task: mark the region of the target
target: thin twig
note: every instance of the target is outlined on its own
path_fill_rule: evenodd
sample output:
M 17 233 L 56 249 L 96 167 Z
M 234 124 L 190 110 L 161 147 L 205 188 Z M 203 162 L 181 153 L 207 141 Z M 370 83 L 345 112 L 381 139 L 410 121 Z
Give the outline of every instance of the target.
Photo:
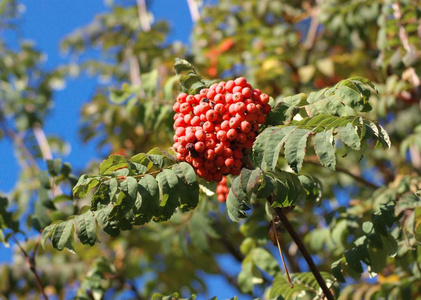
M 280 255 L 287 278 L 287 279 L 289 283 L 291 288 L 295 287 L 294 286 L 292 282 L 289 274 L 288 269 L 285 262 L 283 252 L 279 241 L 275 224 L 275 221 L 273 217 L 272 216 L 273 220 L 272 222 L 275 238 Z
M 287 218 L 284 214 L 281 208 L 274 208 L 275 212 L 290 235 L 292 239 L 296 244 L 302 255 L 306 261 L 308 265 L 316 280 L 320 286 L 323 292 L 325 297 L 329 300 L 333 300 L 334 298 L 330 290 L 327 286 L 323 278 L 317 268 L 311 256 L 308 252 L 305 246 Z M 273 201 L 272 197 L 268 197 L 268 200 L 272 205 Z
M 52 152 L 47 140 L 46 136 L 39 123 L 36 123 L 32 128 L 33 132 L 38 144 L 41 151 L 42 157 L 43 155 L 44 160 L 49 160 L 53 159 Z
M 40 149 L 41 153 L 42 156 L 45 161 L 50 160 L 54 159 L 53 158 L 52 152 L 44 131 L 41 127 L 39 123 L 36 123 L 32 128 L 34 135 Z M 59 195 L 63 193 L 60 187 L 55 184 L 55 178 L 51 178 L 50 180 L 51 184 L 51 191 L 53 199 L 56 195 Z
M 379 186 L 370 182 L 358 175 L 353 173 L 346 169 L 341 167 L 336 167 L 336 171 L 343 173 L 351 177 L 357 181 L 358 182 L 368 187 L 373 189 L 377 189 L 380 188 Z M 319 162 L 309 159 L 305 159 L 304 162 L 310 164 L 312 164 L 318 166 L 322 166 Z
M 48 300 L 48 296 L 46 294 L 40 278 L 37 273 L 36 268 L 35 258 L 36 252 L 34 248 L 34 250 L 32 258 L 25 250 L 14 235 L 12 235 L 12 238 L 24 256 L 26 262 L 30 270 L 34 275 L 36 283 L 40 291 L 43 296 L 44 300 Z

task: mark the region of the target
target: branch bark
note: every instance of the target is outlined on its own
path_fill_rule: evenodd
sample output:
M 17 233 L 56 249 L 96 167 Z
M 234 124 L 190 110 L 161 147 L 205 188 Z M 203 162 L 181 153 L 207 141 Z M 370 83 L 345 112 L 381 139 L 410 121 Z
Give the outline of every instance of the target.
M 321 288 L 323 292 L 325 297 L 329 300 L 333 300 L 334 298 L 330 290 L 327 286 L 323 278 L 317 268 L 311 256 L 307 250 L 301 239 L 294 229 L 289 221 L 280 208 L 274 208 L 275 212 L 297 246 L 307 263 L 310 269 Z M 271 205 L 273 203 L 273 199 L 269 196 L 268 200 Z
M 30 270 L 34 275 L 36 283 L 44 299 L 44 300 L 48 300 L 48 297 L 45 292 L 44 286 L 43 286 L 40 278 L 36 270 L 36 259 L 35 261 L 37 245 L 33 252 L 32 256 L 29 255 L 14 235 L 12 235 L 12 238 L 22 253 L 28 266 Z

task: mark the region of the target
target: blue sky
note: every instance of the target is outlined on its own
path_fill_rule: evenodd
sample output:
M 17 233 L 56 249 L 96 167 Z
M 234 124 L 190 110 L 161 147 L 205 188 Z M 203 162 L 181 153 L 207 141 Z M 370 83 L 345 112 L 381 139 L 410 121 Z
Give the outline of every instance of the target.
M 22 0 L 21 3 L 26 7 L 23 17 L 22 29 L 24 38 L 33 41 L 38 49 L 46 54 L 47 59 L 45 65 L 47 69 L 52 69 L 61 64 L 67 63 L 69 59 L 65 54 L 60 53 L 59 46 L 62 38 L 77 28 L 87 24 L 93 19 L 96 14 L 106 11 L 107 7 L 102 0 Z M 75 169 L 82 169 L 92 158 L 97 158 L 98 154 L 92 144 L 85 145 L 80 142 L 78 135 L 79 114 L 82 106 L 90 97 L 97 83 L 95 79 L 82 75 L 81 77 L 70 79 L 66 82 L 66 87 L 62 90 L 56 92 L 54 99 L 54 106 L 45 124 L 45 131 L 47 135 L 58 135 L 70 145 L 70 153 L 66 156 L 62 157 L 63 161 L 70 162 Z M 154 0 L 150 8 L 156 20 L 167 19 L 172 29 L 172 33 L 169 37 L 170 41 L 179 40 L 185 43 L 189 42 L 192 23 L 190 17 L 186 0 Z M 0 172 L 0 193 L 6 193 L 12 190 L 18 178 L 19 167 L 16 160 L 11 143 L 4 138 L 0 143 L 0 164 L 6 172 Z M 238 293 L 228 285 L 222 278 L 215 276 L 208 276 L 206 281 L 209 283 L 210 295 L 217 296 L 222 299 L 231 297 Z M 238 271 L 238 265 L 234 264 L 229 257 L 221 257 L 221 268 Z M 11 261 L 11 250 L 0 245 L 0 261 Z

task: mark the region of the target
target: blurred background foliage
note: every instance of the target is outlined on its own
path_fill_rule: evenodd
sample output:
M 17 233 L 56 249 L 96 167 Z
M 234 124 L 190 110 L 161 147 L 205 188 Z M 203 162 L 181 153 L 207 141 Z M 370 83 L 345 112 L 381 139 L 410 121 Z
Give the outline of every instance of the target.
M 156 146 L 164 148 L 172 144 L 172 106 L 179 87 L 172 68 L 175 57 L 183 57 L 192 62 L 200 73 L 209 79 L 228 79 L 242 75 L 256 87 L 278 100 L 295 93 L 308 92 L 330 86 L 350 76 L 363 76 L 374 82 L 379 93 L 370 99 L 374 110 L 366 114 L 367 118 L 380 121 L 390 135 L 392 146 L 389 150 L 367 150 L 362 158 L 351 151 L 345 159 L 339 158 L 336 172 L 323 168 L 308 153 L 302 172 L 317 175 L 324 187 L 322 201 L 300 203 L 288 216 L 305 242 L 321 271 L 332 273 L 331 265 L 359 247 L 354 242 L 370 235 L 365 224 L 379 218 L 391 219 L 387 234 L 394 239 L 381 253 L 369 253 L 370 266 L 360 266 L 362 275 L 350 270 L 344 274 L 347 283 L 336 284 L 336 296 L 342 299 L 375 299 L 387 296 L 391 299 L 415 299 L 421 295 L 420 209 L 421 135 L 421 60 L 421 11 L 417 1 L 368 0 L 362 1 L 326 0 L 322 1 L 252 0 L 188 1 L 194 26 L 191 35 L 191 46 L 166 40 L 171 29 L 165 21 L 156 22 L 148 8 L 150 1 L 108 0 L 108 11 L 99 15 L 89 24 L 64 37 L 61 47 L 70 63 L 48 72 L 43 66 L 44 57 L 34 45 L 25 41 L 19 32 L 20 1 L 4 0 L 0 3 L 0 32 L 13 32 L 18 36 L 19 47 L 11 47 L 0 37 L 0 138 L 13 142 L 21 168 L 19 181 L 14 190 L 0 198 L 0 243 L 16 247 L 12 263 L 0 265 L 0 293 L 4 299 L 41 297 L 39 285 L 44 286 L 45 296 L 60 299 L 72 298 L 93 299 L 125 297 L 129 299 L 150 299 L 156 291 L 166 295 L 177 292 L 184 298 L 196 293 L 201 298 L 215 294 L 205 283 L 206 275 L 217 275 L 235 288 L 241 300 L 273 295 L 283 282 L 277 251 L 268 237 L 269 220 L 264 207 L 255 202 L 249 218 L 239 225 L 228 221 L 224 206 L 217 203 L 213 185 L 202 183 L 199 207 L 192 212 L 175 214 L 168 222 L 149 224 L 111 237 L 98 230 L 99 242 L 90 248 L 75 242 L 74 253 L 57 251 L 47 242 L 45 250 L 40 246 L 40 232 L 50 223 L 74 214 L 91 200 L 89 195 L 81 200 L 73 198 L 71 192 L 79 174 L 73 174 L 71 166 L 55 159 L 65 151 L 65 141 L 43 134 L 43 120 L 51 112 L 55 89 L 62 87 L 65 80 L 84 72 L 96 77 L 102 82 L 81 110 L 80 138 L 86 143 L 95 143 L 98 148 L 128 157 L 140 152 L 146 152 Z M 286 232 L 281 239 L 290 272 L 301 273 L 309 270 Z M 82 54 L 94 48 L 102 50 L 97 58 L 84 58 Z M 98 163 L 93 162 L 83 173 L 96 174 Z M 48 171 L 41 171 L 44 160 L 49 160 Z M 310 289 L 304 297 L 317 293 Z

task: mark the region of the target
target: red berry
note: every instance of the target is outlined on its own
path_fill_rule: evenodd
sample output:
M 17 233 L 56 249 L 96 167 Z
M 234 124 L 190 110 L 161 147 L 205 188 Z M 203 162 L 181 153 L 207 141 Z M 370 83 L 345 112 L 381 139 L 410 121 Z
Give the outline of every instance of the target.
M 233 101 L 236 102 L 241 102 L 244 98 L 243 94 L 239 92 L 237 92 L 233 94 Z
M 268 104 L 269 100 L 269 96 L 266 94 L 264 93 L 260 95 L 260 100 L 262 104 Z
M 179 112 L 180 104 L 179 102 L 175 102 L 173 106 L 173 110 L 177 113 Z
M 239 127 L 241 123 L 241 121 L 236 119 L 234 116 L 233 118 L 231 118 L 229 122 L 230 128 L 235 129 Z
M 228 131 L 230 128 L 230 122 L 226 120 L 227 121 L 223 121 L 221 124 L 221 130 Z
M 206 121 L 203 125 L 203 130 L 204 128 L 205 132 L 213 132 L 214 130 L 214 124 L 212 122 L 208 121 Z
M 252 131 L 247 134 L 247 138 L 251 140 L 254 140 L 256 136 L 255 132 Z
M 258 115 L 257 119 L 257 123 L 259 124 L 263 124 L 266 123 L 266 116 L 264 115 Z
M 234 150 L 233 151 L 233 157 L 237 159 L 241 159 L 243 156 L 243 154 L 241 150 L 240 149 L 236 149 Z
M 222 172 L 218 171 L 216 171 L 215 173 L 214 171 L 213 177 L 213 181 L 216 181 L 217 182 L 221 180 L 223 176 Z
M 205 132 L 201 129 L 197 130 L 196 129 L 195 135 L 198 141 L 202 141 L 203 142 L 206 138 Z
M 247 107 L 246 106 L 243 102 L 239 102 L 235 104 L 235 109 L 237 113 L 242 114 L 246 111 Z
M 214 109 L 217 113 L 221 114 L 225 111 L 225 107 L 224 104 L 220 103 L 219 103 L 215 105 Z
M 191 120 L 190 122 L 192 126 L 197 126 L 199 125 L 201 121 L 200 122 L 200 117 L 196 116 L 194 116 Z
M 224 151 L 223 156 L 227 158 L 228 157 L 232 157 L 233 153 L 232 149 L 228 148 L 225 148 Z
M 191 105 L 194 104 L 198 103 L 197 102 L 197 99 L 192 95 L 188 95 L 186 99 L 187 103 Z
M 210 110 L 208 110 L 206 114 L 206 117 L 208 121 L 213 122 L 217 119 L 218 116 L 217 115 L 216 111 L 212 109 Z
M 234 129 L 230 129 L 226 134 L 227 138 L 231 140 L 232 141 L 236 139 L 238 134 L 236 130 Z
M 246 120 L 250 122 L 253 122 L 257 120 L 257 114 L 253 113 L 248 113 L 246 116 Z
M 191 143 L 195 142 L 196 138 L 195 134 L 191 132 L 187 133 L 186 132 L 185 139 L 186 137 L 186 141 L 187 143 Z
M 180 145 L 179 145 L 177 149 L 177 152 L 182 155 L 186 155 L 188 151 L 187 150 L 184 146 Z
M 225 96 L 223 94 L 219 94 L 219 93 L 215 95 L 214 100 L 217 103 L 224 103 L 225 101 Z
M 204 167 L 208 170 L 212 169 L 214 166 L 214 162 L 210 160 L 205 160 L 203 164 Z
M 214 100 L 214 98 L 216 94 L 215 90 L 213 89 L 209 89 L 208 93 L 207 91 L 206 97 L 210 100 Z
M 240 122 L 239 127 L 242 121 L 246 120 L 246 115 L 242 114 L 244 113 L 239 114 L 241 113 L 236 113 L 235 117 L 238 122 Z
M 265 105 L 264 104 L 262 110 L 264 114 L 268 114 L 271 110 L 271 106 L 268 104 Z
M 205 151 L 205 144 L 203 142 L 199 141 L 200 142 L 196 142 L 194 148 L 195 146 L 195 150 L 200 153 Z
M 233 80 L 230 80 L 226 82 L 225 87 L 226 91 L 228 92 L 232 92 L 233 87 L 234 89 L 235 83 Z
M 176 131 L 175 132 L 177 137 L 184 135 L 185 135 L 185 128 L 183 127 L 177 127 Z
M 235 163 L 235 160 L 232 158 L 226 158 L 225 161 L 225 166 L 229 167 L 233 167 Z
M 208 170 L 206 168 L 202 167 L 201 167 L 197 169 L 196 172 L 199 176 L 203 178 L 208 174 Z
M 190 125 L 191 123 L 191 121 L 193 117 L 193 115 L 189 114 L 188 114 L 184 116 L 184 120 L 186 124 L 186 125 Z
M 206 139 L 205 144 L 206 148 L 209 149 L 214 149 L 216 147 L 216 143 L 214 139 Z
M 242 95 L 243 93 L 244 97 L 248 98 L 252 97 L 253 91 L 249 88 L 247 87 L 242 90 Z
M 239 143 L 244 143 L 247 139 L 247 135 L 243 133 L 239 133 L 236 139 Z
M 217 86 L 215 90 L 216 92 L 216 93 L 220 94 L 224 94 L 225 92 L 225 87 L 220 85 L 218 86 Z
M 233 101 L 233 94 L 231 93 L 227 93 L 225 96 L 225 101 L 227 104 L 231 104 Z
M 247 112 L 250 113 L 257 113 L 258 110 L 257 109 L 255 104 L 253 103 L 249 103 L 251 104 L 247 104 Z
M 225 146 L 221 143 L 219 144 L 217 144 L 214 149 L 215 153 L 218 155 L 220 155 L 224 153 Z
M 181 103 L 184 102 L 187 96 L 187 94 L 185 93 L 180 93 L 177 98 L 177 102 Z
M 235 85 L 239 86 L 244 87 L 247 85 L 247 81 L 244 77 L 240 77 L 234 80 L 235 84 Z
M 241 93 L 243 88 L 240 86 L 235 86 L 232 91 L 232 93 L 237 93 L 237 92 Z
M 183 117 L 179 117 L 175 120 L 174 125 L 177 127 L 185 127 L 186 125 L 186 124 Z
M 183 103 L 181 104 L 179 109 L 181 113 L 186 114 L 187 114 L 192 111 L 192 108 L 190 104 L 186 103 Z
M 247 121 L 242 121 L 240 127 L 242 132 L 245 133 L 249 133 L 251 131 L 252 127 L 251 123 Z
M 204 156 L 206 160 L 214 160 L 215 156 L 216 155 L 214 150 L 212 149 L 207 149 L 205 152 Z
M 216 135 L 218 140 L 223 141 L 225 141 L 227 138 L 227 132 L 224 130 L 220 130 L 216 133 L 218 134 Z
M 196 157 L 192 159 L 192 164 L 195 168 L 199 168 L 203 166 L 203 159 L 199 157 Z

